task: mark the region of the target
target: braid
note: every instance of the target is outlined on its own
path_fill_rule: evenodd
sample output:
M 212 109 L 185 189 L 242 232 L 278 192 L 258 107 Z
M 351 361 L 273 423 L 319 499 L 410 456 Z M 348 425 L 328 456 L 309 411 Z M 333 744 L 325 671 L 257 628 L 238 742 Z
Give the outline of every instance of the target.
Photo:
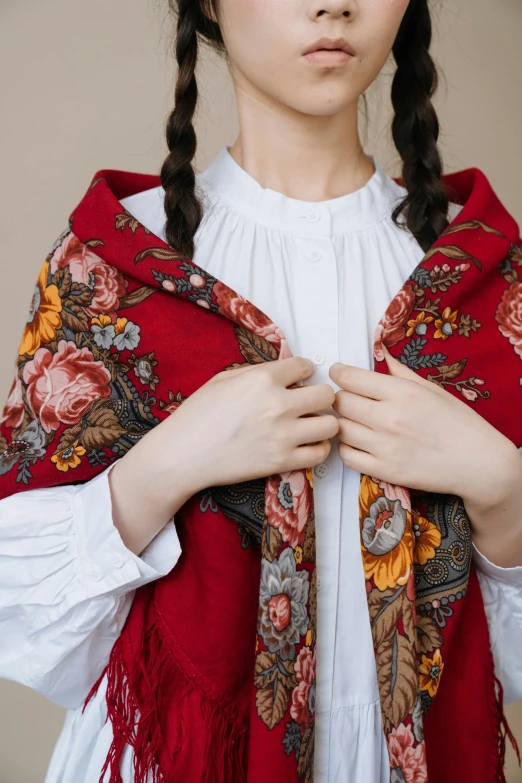
M 405 212 L 406 226 L 412 233 L 426 253 L 448 224 L 448 197 L 441 179 L 443 167 L 441 156 L 437 144 L 439 133 L 439 122 L 431 98 L 437 88 L 438 76 L 435 64 L 429 53 L 432 35 L 432 24 L 427 0 L 411 0 L 403 19 L 392 50 L 398 67 L 392 85 L 392 102 L 395 113 L 392 125 L 392 133 L 395 144 L 403 162 L 402 178 L 408 193 L 404 200 L 394 209 L 392 217 L 396 224 L 401 213 Z
M 175 54 L 178 65 L 178 72 L 175 90 L 175 105 L 167 120 L 165 132 L 169 153 L 161 167 L 160 174 L 161 183 L 165 191 L 164 205 L 166 217 L 164 229 L 167 243 L 187 258 L 192 258 L 194 251 L 194 236 L 202 219 L 202 207 L 195 193 L 195 173 L 193 164 L 197 143 L 193 122 L 198 96 L 195 74 L 198 54 L 198 32 L 221 51 L 224 46 L 218 24 L 212 21 L 202 12 L 199 0 L 169 0 L 172 10 L 177 10 L 177 28 Z

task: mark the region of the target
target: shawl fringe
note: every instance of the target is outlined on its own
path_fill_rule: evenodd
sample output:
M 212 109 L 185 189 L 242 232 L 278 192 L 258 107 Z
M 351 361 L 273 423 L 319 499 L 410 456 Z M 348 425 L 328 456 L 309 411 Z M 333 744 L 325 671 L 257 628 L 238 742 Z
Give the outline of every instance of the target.
M 112 649 L 108 664 L 85 699 L 82 714 L 90 700 L 97 692 L 105 674 L 107 675 L 107 716 L 112 722 L 113 739 L 99 779 L 98 783 L 123 783 L 120 771 L 120 764 L 126 743 L 133 748 L 134 783 L 180 783 L 182 779 L 176 762 L 185 737 L 184 704 L 188 695 L 196 691 L 200 699 L 199 707 L 205 728 L 204 767 L 200 783 L 246 783 L 246 754 L 248 739 L 247 726 L 231 719 L 224 706 L 212 699 L 187 676 L 170 652 L 160 633 L 153 611 L 141 638 L 141 649 L 134 654 L 131 671 L 126 665 L 121 636 Z M 180 715 L 178 735 L 173 751 L 169 752 L 162 725 L 162 716 L 167 716 L 169 707 L 164 697 L 165 690 L 161 683 L 169 683 L 169 696 Z M 110 768 L 110 777 L 105 781 L 106 772 Z
M 506 736 L 510 741 L 512 746 L 517 756 L 519 767 L 522 763 L 519 748 L 517 742 L 509 725 L 504 712 L 503 697 L 503 687 L 498 677 L 494 674 L 494 680 L 496 687 L 495 698 L 495 702 L 498 730 L 497 777 L 498 783 L 508 783 L 505 774 Z

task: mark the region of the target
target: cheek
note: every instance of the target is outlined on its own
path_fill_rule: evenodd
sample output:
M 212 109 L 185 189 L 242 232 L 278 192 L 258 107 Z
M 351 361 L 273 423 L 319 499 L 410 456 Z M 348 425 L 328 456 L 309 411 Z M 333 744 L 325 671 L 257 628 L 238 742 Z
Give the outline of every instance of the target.
M 409 0 L 359 0 L 359 18 L 361 33 L 361 39 L 365 41 L 362 60 L 364 65 L 364 70 L 370 83 L 377 77 L 388 58 L 405 13 L 409 5 Z
M 248 75 L 252 70 L 257 73 L 260 68 L 272 70 L 276 67 L 281 46 L 279 38 L 284 37 L 283 11 L 288 0 L 220 0 L 223 38 L 231 60 L 240 72 Z

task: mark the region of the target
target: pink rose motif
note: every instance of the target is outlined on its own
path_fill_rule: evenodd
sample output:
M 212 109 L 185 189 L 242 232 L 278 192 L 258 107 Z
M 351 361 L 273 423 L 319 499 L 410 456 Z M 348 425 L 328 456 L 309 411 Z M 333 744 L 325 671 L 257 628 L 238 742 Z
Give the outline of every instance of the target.
M 424 741 L 414 747 L 414 737 L 410 726 L 401 723 L 398 728 L 394 728 L 389 735 L 387 741 L 390 760 L 390 767 L 392 770 L 397 767 L 401 770 L 403 776 L 406 783 L 427 783 L 428 779 L 427 770 L 425 747 Z
M 53 354 L 46 348 L 42 347 L 37 350 L 32 361 L 24 365 L 23 378 L 27 388 L 27 398 L 34 415 L 39 418 L 43 428 L 47 433 L 57 430 L 61 424 L 72 425 L 76 424 L 88 410 L 95 400 L 109 397 L 111 392 L 109 384 L 111 378 L 110 374 L 101 361 L 95 361 L 92 355 L 87 348 L 78 349 L 73 341 L 59 340 L 57 353 Z
M 313 654 L 309 647 L 302 647 L 299 653 L 295 665 L 295 670 L 298 683 L 297 687 L 292 691 L 292 703 L 290 709 L 290 713 L 292 718 L 302 725 L 308 724 L 315 711 L 315 688 L 316 666 L 316 649 L 314 648 Z
M 284 337 L 280 329 L 270 319 L 251 303 L 243 297 L 225 286 L 221 282 L 217 282 L 214 286 L 213 291 L 217 298 L 220 312 L 233 320 L 239 320 L 243 326 L 268 341 L 278 345 Z
M 413 288 L 409 285 L 405 285 L 392 301 L 389 306 L 384 317 L 380 321 L 376 329 L 374 339 L 374 356 L 377 361 L 384 361 L 384 354 L 382 350 L 382 344 L 389 348 L 405 338 L 407 322 L 410 317 L 415 299 Z
M 94 295 L 91 305 L 85 308 L 85 312 L 91 317 L 103 313 L 109 313 L 116 310 L 119 305 L 119 300 L 127 291 L 127 282 L 119 271 L 114 267 L 106 263 L 72 233 L 70 233 L 59 248 L 57 248 L 50 262 L 50 267 L 53 274 L 59 269 L 68 266 L 73 280 L 94 288 Z
M 267 479 L 266 504 L 265 506 L 269 524 L 278 529 L 281 533 L 283 540 L 289 543 L 291 547 L 303 544 L 305 527 L 311 512 L 312 506 L 311 488 L 304 471 L 289 471 Z
M 522 357 L 522 282 L 515 282 L 508 287 L 504 292 L 500 303 L 498 306 L 495 317 L 499 325 L 500 332 L 506 337 L 513 346 L 516 353 Z
M 468 401 L 472 401 L 472 402 L 476 400 L 478 396 L 478 394 L 475 390 L 464 388 L 466 389 L 462 389 L 462 394 Z
M 0 423 L 5 423 L 7 427 L 15 428 L 21 425 L 24 415 L 25 409 L 22 397 L 22 385 L 17 373 L 16 374 L 10 389 L 9 395 L 5 404 L 2 415 L 0 419 Z
M 291 617 L 291 602 L 289 597 L 284 594 L 279 594 L 271 598 L 268 604 L 268 615 L 275 628 L 279 631 L 284 630 L 289 624 Z

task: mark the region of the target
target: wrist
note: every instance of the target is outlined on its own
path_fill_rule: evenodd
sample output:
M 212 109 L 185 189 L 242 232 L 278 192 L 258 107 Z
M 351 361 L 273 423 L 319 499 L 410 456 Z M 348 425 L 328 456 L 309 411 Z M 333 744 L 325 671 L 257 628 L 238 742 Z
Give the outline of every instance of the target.
M 502 464 L 503 471 L 497 480 L 495 488 L 484 496 L 478 495 L 463 499 L 471 526 L 473 541 L 478 550 L 493 563 L 502 567 L 518 566 L 522 564 L 522 456 L 513 445 L 513 451 Z
M 117 462 L 109 474 L 109 485 L 111 494 L 113 521 L 128 549 L 139 555 L 191 496 L 195 494 L 199 488 L 194 480 L 197 474 L 183 458 L 184 447 L 180 439 L 172 437 L 172 449 L 168 455 L 165 451 L 165 441 L 159 442 L 159 427 L 146 435 Z M 175 453 L 179 453 L 179 460 L 175 458 Z

